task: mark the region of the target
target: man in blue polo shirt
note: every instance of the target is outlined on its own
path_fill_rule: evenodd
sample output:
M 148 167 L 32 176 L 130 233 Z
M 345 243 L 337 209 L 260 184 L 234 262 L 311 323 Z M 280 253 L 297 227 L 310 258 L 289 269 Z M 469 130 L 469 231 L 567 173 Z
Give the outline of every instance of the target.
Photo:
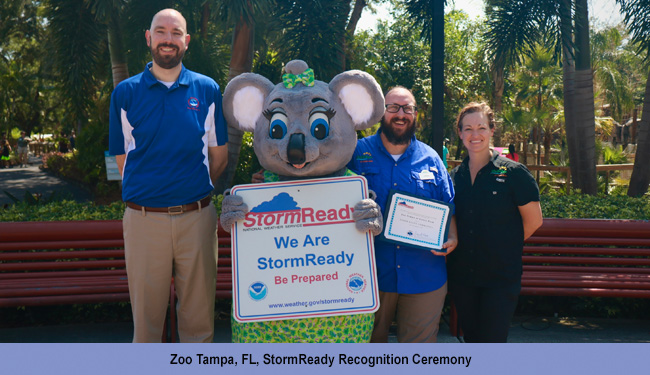
M 377 195 L 376 202 L 385 210 L 389 193 L 393 189 L 423 197 L 450 203 L 454 200 L 453 184 L 442 161 L 435 150 L 415 138 L 417 104 L 411 91 L 398 85 L 385 95 L 386 110 L 377 134 L 359 140 L 353 157 L 347 168 L 366 177 L 369 186 Z M 452 217 L 448 239 L 443 245 L 447 252 L 429 251 L 377 240 L 375 244 L 380 302 L 380 307 L 376 314 L 371 342 L 387 342 L 389 328 L 396 317 L 397 323 L 397 338 L 399 342 L 436 342 L 440 317 L 447 290 L 447 275 L 444 255 L 454 250 L 457 244 L 455 218 Z
M 172 9 L 165 9 L 155 15 L 145 37 L 153 58 L 143 72 L 120 83 L 111 95 L 109 152 L 115 156 L 124 181 L 122 196 L 127 206 L 123 220 L 127 272 L 134 323 L 134 342 L 160 342 L 168 303 L 172 275 L 179 298 L 177 307 L 179 336 L 182 342 L 212 342 L 214 331 L 214 308 L 216 273 L 216 239 L 217 215 L 210 198 L 214 182 L 225 168 L 227 161 L 227 129 L 222 113 L 222 99 L 219 87 L 212 79 L 185 69 L 181 62 L 190 40 L 183 15 Z

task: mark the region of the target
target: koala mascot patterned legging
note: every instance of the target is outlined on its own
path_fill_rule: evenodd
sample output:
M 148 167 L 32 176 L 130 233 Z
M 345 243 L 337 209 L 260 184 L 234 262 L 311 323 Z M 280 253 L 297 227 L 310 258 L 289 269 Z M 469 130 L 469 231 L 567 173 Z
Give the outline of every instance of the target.
M 266 170 L 265 177 L 266 182 L 324 177 L 344 176 L 352 173 L 346 167 L 356 147 L 356 131 L 366 129 L 379 122 L 384 112 L 384 99 L 381 89 L 373 77 L 362 71 L 346 71 L 334 77 L 329 84 L 314 79 L 314 73 L 303 60 L 293 60 L 286 64 L 282 83 L 275 85 L 261 75 L 246 73 L 233 78 L 226 87 L 223 100 L 224 115 L 230 126 L 235 126 L 242 130 L 254 132 L 254 149 L 261 165 Z M 373 330 L 374 314 L 363 314 L 241 323 L 232 318 L 232 342 L 256 343 L 261 342 L 330 342 L 335 343 L 369 342 Z M 371 199 L 365 199 L 355 205 L 353 218 L 357 229 L 362 232 L 372 231 L 375 236 L 381 232 L 383 225 L 379 206 Z M 232 225 L 239 220 L 243 220 L 248 210 L 246 203 L 238 195 L 226 195 L 222 204 L 221 223 L 226 230 L 231 230 Z M 329 132 L 313 132 L 310 128 L 310 113 L 316 104 L 327 112 Z M 276 114 L 281 114 L 284 126 L 277 134 L 270 129 L 271 121 Z

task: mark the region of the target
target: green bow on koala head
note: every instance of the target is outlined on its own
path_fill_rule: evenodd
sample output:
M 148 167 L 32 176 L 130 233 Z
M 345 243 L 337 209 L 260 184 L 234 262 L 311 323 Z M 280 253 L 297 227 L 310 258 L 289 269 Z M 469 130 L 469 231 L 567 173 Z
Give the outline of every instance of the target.
M 306 70 L 301 74 L 294 75 L 290 73 L 284 74 L 282 77 L 285 88 L 290 89 L 294 87 L 299 83 L 303 83 L 306 86 L 314 86 L 314 79 L 315 81 L 313 69 L 310 68 Z

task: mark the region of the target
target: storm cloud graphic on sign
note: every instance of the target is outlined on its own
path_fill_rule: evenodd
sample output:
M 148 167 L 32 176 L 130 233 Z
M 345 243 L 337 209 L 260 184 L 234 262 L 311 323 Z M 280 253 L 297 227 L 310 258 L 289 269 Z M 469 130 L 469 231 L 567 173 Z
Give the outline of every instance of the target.
M 263 212 L 270 212 L 283 211 L 298 210 L 300 209 L 294 199 L 287 192 L 282 192 L 275 196 L 272 200 L 263 202 L 257 206 L 253 208 L 250 212 L 254 212 L 258 213 Z

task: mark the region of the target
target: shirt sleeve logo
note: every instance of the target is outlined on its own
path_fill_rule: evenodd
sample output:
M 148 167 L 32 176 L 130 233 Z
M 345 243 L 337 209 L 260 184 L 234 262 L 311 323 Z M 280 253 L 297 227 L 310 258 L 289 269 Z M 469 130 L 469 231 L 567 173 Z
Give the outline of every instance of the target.
M 198 111 L 199 109 L 200 104 L 198 99 L 194 97 L 190 97 L 188 100 L 188 109 Z

